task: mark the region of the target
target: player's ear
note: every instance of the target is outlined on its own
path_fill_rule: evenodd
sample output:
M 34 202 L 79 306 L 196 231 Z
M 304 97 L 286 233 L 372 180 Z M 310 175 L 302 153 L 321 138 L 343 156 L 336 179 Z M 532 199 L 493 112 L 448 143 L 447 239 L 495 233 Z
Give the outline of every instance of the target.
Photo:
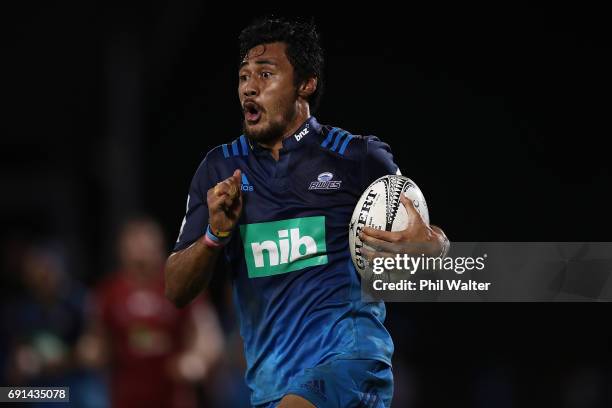
M 316 90 L 318 82 L 316 77 L 311 77 L 304 81 L 299 87 L 298 92 L 300 96 L 306 99 L 312 95 Z

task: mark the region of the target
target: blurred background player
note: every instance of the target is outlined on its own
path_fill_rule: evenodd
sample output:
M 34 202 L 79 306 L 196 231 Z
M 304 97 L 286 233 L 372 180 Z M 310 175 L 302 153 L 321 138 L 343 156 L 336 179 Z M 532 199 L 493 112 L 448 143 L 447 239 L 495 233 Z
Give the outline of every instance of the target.
M 66 262 L 61 250 L 49 243 L 44 245 L 34 244 L 27 244 L 23 253 L 16 253 L 18 269 L 22 292 L 18 290 L 10 294 L 11 298 L 2 305 L 0 320 L 0 334 L 5 345 L 1 351 L 6 353 L 7 362 L 3 366 L 3 376 L 8 384 L 18 386 L 55 386 L 70 387 L 70 400 L 73 405 L 89 408 L 102 408 L 108 405 L 107 391 L 102 377 L 94 370 L 88 369 L 76 351 L 76 346 L 87 319 L 85 308 L 86 290 L 67 273 Z M 31 406 L 48 406 L 44 403 L 30 403 Z
M 110 366 L 110 382 L 112 407 L 193 407 L 207 404 L 207 397 L 203 391 L 203 382 L 209 378 L 223 350 L 223 336 L 215 313 L 206 299 L 200 298 L 186 309 L 178 310 L 165 299 L 163 279 L 164 242 L 160 228 L 154 221 L 146 218 L 137 218 L 126 222 L 119 235 L 117 251 L 119 260 L 118 270 L 100 284 L 95 292 L 94 317 L 88 331 L 81 339 L 79 349 L 82 359 L 93 366 Z

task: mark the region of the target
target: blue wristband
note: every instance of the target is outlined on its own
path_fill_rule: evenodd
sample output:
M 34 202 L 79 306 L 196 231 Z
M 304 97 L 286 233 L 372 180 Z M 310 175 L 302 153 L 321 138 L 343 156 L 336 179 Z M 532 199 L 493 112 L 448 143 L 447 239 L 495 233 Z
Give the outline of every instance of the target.
M 217 236 L 213 233 L 209 224 L 207 227 L 206 231 L 206 235 L 210 240 L 219 245 L 224 245 L 228 242 L 230 238 L 229 236 L 225 238 L 221 238 Z

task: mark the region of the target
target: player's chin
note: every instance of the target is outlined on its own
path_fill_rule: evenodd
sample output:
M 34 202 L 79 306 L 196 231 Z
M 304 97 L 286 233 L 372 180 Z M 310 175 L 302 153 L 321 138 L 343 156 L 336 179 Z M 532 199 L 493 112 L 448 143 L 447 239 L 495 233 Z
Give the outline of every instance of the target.
M 250 139 L 258 141 L 264 139 L 267 133 L 267 129 L 260 118 L 257 122 L 253 123 L 246 120 L 244 122 L 244 129 L 245 133 Z

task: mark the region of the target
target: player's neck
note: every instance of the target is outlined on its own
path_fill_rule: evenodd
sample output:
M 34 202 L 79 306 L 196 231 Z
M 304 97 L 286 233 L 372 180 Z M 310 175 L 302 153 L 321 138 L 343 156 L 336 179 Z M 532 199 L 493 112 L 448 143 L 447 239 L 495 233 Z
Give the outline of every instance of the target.
M 283 141 L 291 136 L 301 127 L 304 122 L 310 118 L 310 112 L 308 103 L 298 105 L 297 113 L 295 117 L 287 126 L 285 131 L 282 137 L 274 141 L 267 143 L 260 143 L 260 147 L 261 146 L 269 150 L 274 159 L 278 161 L 280 157 L 279 154 L 280 149 L 283 147 Z

